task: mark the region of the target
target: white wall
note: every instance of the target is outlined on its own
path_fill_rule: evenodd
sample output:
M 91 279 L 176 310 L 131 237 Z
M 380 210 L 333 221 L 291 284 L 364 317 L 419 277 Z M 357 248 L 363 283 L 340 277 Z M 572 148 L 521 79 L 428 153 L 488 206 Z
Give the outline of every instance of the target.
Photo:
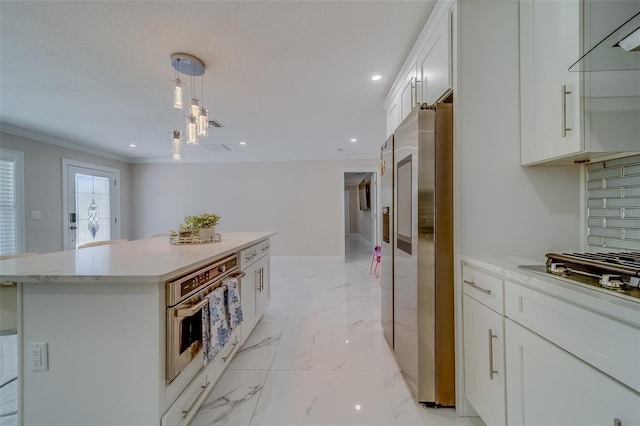
M 344 212 L 340 207 L 344 197 L 344 188 L 339 180 L 342 168 L 374 166 L 378 163 L 374 159 L 368 160 L 268 162 L 226 163 L 196 163 L 132 164 L 134 226 L 133 231 L 135 238 L 167 232 L 178 227 L 186 215 L 207 212 L 219 213 L 222 218 L 218 228 L 223 237 L 225 230 L 260 230 L 278 232 L 272 239 L 272 256 L 339 256 L 344 237 L 340 228 Z
M 45 253 L 63 250 L 62 191 L 62 159 L 66 158 L 120 169 L 120 184 L 121 198 L 120 203 L 121 237 L 125 239 L 131 239 L 131 218 L 130 165 L 123 162 L 54 145 L 40 142 L 30 139 L 5 133 L 0 133 L 0 147 L 24 152 L 25 252 Z M 31 220 L 31 210 L 38 210 L 42 212 L 42 220 Z
M 455 109 L 456 179 L 457 253 L 531 254 L 540 256 L 551 250 L 580 250 L 581 187 L 579 166 L 555 167 L 544 166 L 520 167 L 519 84 L 519 14 L 517 1 L 461 1 L 458 5 L 457 63 L 454 87 Z

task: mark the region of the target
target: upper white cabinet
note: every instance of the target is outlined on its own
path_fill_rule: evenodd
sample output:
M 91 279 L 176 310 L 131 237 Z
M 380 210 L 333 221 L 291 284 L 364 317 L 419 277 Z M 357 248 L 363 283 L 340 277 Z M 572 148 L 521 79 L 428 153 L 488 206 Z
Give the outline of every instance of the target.
M 525 165 L 532 164 L 577 153 L 583 150 L 581 107 L 580 99 L 583 93 L 581 74 L 568 71 L 569 67 L 581 55 L 580 36 L 580 2 L 576 0 L 557 1 L 525 0 L 520 2 L 521 118 L 521 162 Z
M 440 20 L 424 46 L 417 59 L 417 70 L 418 76 L 417 91 L 418 97 L 417 102 L 422 103 L 433 103 L 448 89 L 452 87 L 451 68 L 451 31 L 450 18 L 449 14 L 445 14 Z
M 609 155 L 640 150 L 637 136 L 640 132 L 640 71 L 573 72 L 568 69 L 587 50 L 597 43 L 595 39 L 612 31 L 640 10 L 640 2 L 588 0 L 520 0 L 521 145 L 521 163 L 525 165 L 540 164 L 578 164 Z
M 451 46 L 451 25 L 450 10 L 452 2 L 444 1 L 439 1 L 435 7 L 406 61 L 403 68 L 397 77 L 387 97 L 385 104 L 387 123 L 387 136 L 393 133 L 403 119 L 407 117 L 412 110 L 422 103 L 433 103 L 448 89 L 452 87 Z

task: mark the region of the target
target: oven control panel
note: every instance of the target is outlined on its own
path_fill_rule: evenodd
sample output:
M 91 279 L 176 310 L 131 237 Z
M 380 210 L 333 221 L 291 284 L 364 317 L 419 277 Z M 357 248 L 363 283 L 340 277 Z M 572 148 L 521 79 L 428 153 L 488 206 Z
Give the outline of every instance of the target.
M 238 257 L 234 255 L 189 274 L 177 280 L 173 281 L 167 283 L 167 301 L 168 307 L 172 305 L 198 290 L 198 289 L 207 285 L 216 279 L 237 268 L 238 264 Z

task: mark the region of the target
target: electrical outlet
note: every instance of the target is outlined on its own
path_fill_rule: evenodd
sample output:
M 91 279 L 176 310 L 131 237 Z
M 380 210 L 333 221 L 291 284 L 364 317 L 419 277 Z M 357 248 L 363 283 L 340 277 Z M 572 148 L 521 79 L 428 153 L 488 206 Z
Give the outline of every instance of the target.
M 48 344 L 45 342 L 41 343 L 30 343 L 31 353 L 31 371 L 48 371 Z

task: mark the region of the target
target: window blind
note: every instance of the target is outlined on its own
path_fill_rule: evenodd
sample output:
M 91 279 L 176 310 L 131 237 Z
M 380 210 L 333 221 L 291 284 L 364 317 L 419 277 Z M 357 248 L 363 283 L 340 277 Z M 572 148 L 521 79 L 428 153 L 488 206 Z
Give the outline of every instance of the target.
M 18 251 L 17 242 L 17 229 L 16 180 L 16 166 L 15 161 L 2 159 L 0 161 L 0 255 L 12 254 Z
M 587 244 L 591 252 L 617 251 L 621 250 L 634 251 L 640 251 L 640 155 L 591 164 L 587 166 Z

